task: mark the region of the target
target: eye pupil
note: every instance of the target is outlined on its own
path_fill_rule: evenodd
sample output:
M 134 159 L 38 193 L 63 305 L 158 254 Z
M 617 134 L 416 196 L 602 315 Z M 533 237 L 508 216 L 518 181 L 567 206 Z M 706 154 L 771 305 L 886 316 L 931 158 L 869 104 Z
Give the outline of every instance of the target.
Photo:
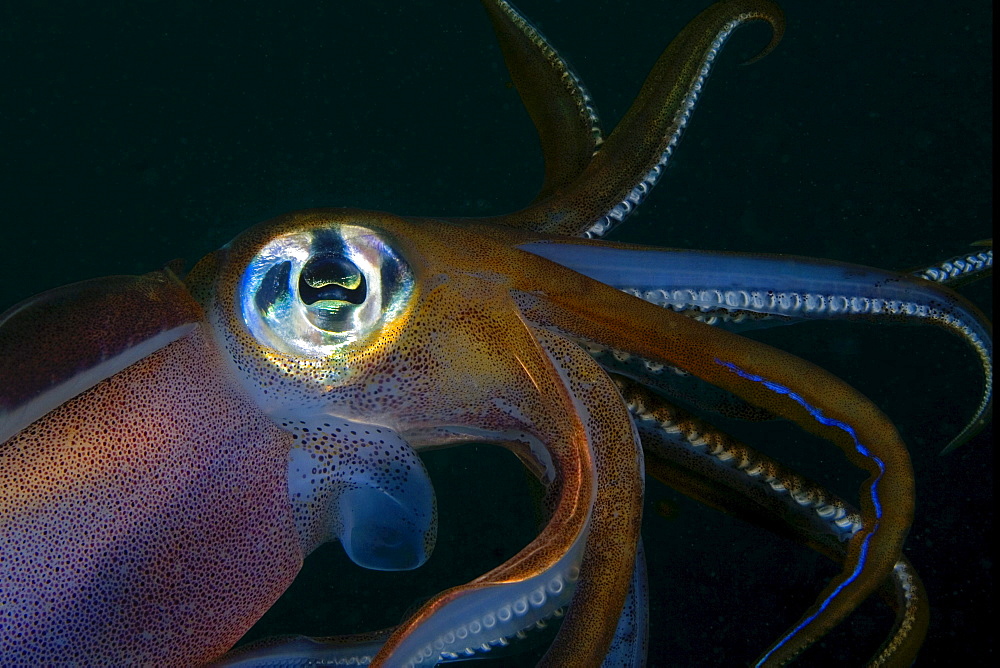
M 364 275 L 355 263 L 340 254 L 326 253 L 312 256 L 303 266 L 300 273 L 298 291 L 301 302 L 306 306 L 305 315 L 319 329 L 329 332 L 348 332 L 355 328 L 354 316 L 367 297 L 367 285 Z
M 355 305 L 363 303 L 367 296 L 367 286 L 364 276 L 358 267 L 347 258 L 337 255 L 317 255 L 309 259 L 303 267 L 300 274 L 299 289 L 300 298 L 305 305 L 311 306 L 320 302 L 344 302 Z M 327 308 L 335 307 L 335 304 L 326 304 Z

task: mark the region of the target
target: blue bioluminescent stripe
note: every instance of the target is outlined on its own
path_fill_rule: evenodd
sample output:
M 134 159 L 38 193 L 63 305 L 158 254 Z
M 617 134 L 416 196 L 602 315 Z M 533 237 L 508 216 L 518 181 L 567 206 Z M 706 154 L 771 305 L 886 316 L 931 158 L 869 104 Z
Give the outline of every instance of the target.
M 825 599 L 821 602 L 816 612 L 802 621 L 783 638 L 754 665 L 761 666 L 775 652 L 822 613 L 842 590 L 856 580 L 863 569 L 865 564 L 870 541 L 880 526 L 878 521 L 882 516 L 882 508 L 877 489 L 877 485 L 885 473 L 885 464 L 881 459 L 875 456 L 860 442 L 854 429 L 851 425 L 823 415 L 822 411 L 808 403 L 803 397 L 789 388 L 758 375 L 748 372 L 729 362 L 715 358 L 716 363 L 732 371 L 742 378 L 758 383 L 774 392 L 788 397 L 800 405 L 820 424 L 837 428 L 848 434 L 853 441 L 857 452 L 875 463 L 879 471 L 870 487 L 870 496 L 875 509 L 876 523 L 865 537 L 861 546 L 858 562 L 850 575 Z

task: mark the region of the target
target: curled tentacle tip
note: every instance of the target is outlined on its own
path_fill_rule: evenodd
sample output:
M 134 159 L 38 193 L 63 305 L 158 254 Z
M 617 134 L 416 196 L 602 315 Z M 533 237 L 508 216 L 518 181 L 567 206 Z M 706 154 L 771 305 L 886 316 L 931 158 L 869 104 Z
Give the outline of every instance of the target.
M 940 451 L 939 456 L 945 456 L 953 452 L 977 435 L 989 422 L 992 416 L 992 404 L 990 403 L 980 416 L 968 425 Z
M 738 22 L 742 23 L 754 20 L 763 20 L 769 24 L 772 32 L 770 41 L 755 55 L 739 64 L 743 66 L 752 65 L 768 55 L 775 49 L 782 39 L 785 29 L 785 18 L 782 9 L 778 6 L 770 2 L 752 2 L 752 7 L 739 16 Z

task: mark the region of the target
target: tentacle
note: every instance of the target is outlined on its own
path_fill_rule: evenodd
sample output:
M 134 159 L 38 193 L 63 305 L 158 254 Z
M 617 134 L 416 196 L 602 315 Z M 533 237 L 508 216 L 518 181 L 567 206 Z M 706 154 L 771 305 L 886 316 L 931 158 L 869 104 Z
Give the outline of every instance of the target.
M 545 199 L 578 178 L 603 141 L 597 113 L 590 96 L 577 75 L 537 29 L 519 12 L 504 0 L 482 0 L 492 23 L 510 75 L 538 133 L 545 163 L 545 179 L 536 201 Z
M 580 416 L 579 434 L 574 440 L 589 451 L 582 459 L 592 471 L 581 480 L 593 480 L 585 487 L 594 499 L 581 505 L 589 510 L 572 545 L 562 548 L 551 547 L 559 513 L 533 543 L 507 563 L 466 585 L 448 590 L 434 598 L 400 627 L 375 659 L 387 665 L 416 665 L 440 655 L 446 656 L 535 623 L 567 603 L 568 583 L 576 581 L 571 604 L 556 638 L 540 665 L 590 665 L 602 661 L 614 636 L 615 628 L 606 621 L 619 619 L 632 574 L 641 512 L 642 478 L 630 419 L 621 422 L 614 402 L 608 403 L 611 381 L 576 344 L 539 329 L 535 335 L 548 356 L 574 406 L 570 414 Z
M 631 579 L 641 511 L 641 460 L 629 416 L 606 373 L 573 342 L 526 322 L 512 297 L 510 272 L 519 275 L 518 262 L 552 265 L 458 224 L 347 209 L 320 209 L 290 214 L 249 229 L 214 258 L 215 298 L 205 307 L 237 380 L 273 417 L 310 423 L 321 415 L 384 428 L 417 448 L 483 440 L 508 444 L 549 482 L 551 519 L 536 540 L 509 561 L 471 583 L 448 590 L 425 605 L 391 637 L 375 661 L 392 666 L 423 663 L 513 634 L 567 603 L 567 582 L 582 578 L 551 652 L 552 661 L 595 665 L 608 651 Z M 371 450 L 369 465 L 378 466 L 379 451 Z
M 991 276 L 993 255 L 992 244 L 992 239 L 977 242 L 972 245 L 989 247 L 983 250 L 961 254 L 927 267 L 923 267 L 911 271 L 912 275 L 931 281 L 938 282 L 953 288 Z
M 852 462 L 871 473 L 861 500 L 865 526 L 852 540 L 846 570 L 821 595 L 817 605 L 767 656 L 777 663 L 789 659 L 833 626 L 874 590 L 897 562 L 912 515 L 913 483 L 908 454 L 891 423 L 867 400 L 840 380 L 797 358 L 705 326 L 582 278 L 575 286 L 568 279 L 561 289 L 545 290 L 544 295 L 517 293 L 521 308 L 532 321 L 586 341 L 592 341 L 679 367 L 748 399 L 838 444 Z
M 229 668 L 287 668 L 312 666 L 318 663 L 342 665 L 368 665 L 397 627 L 368 633 L 315 638 L 303 636 L 274 637 L 238 648 L 211 665 Z M 635 564 L 625 604 L 621 612 L 612 643 L 602 664 L 608 668 L 624 666 L 644 666 L 648 642 L 648 589 L 645 556 L 640 539 L 637 545 Z M 439 663 L 449 663 L 488 656 L 494 658 L 499 650 L 507 645 L 508 638 L 502 636 L 495 640 L 488 640 L 475 647 L 471 646 L 460 652 L 449 652 L 439 657 Z M 510 637 L 510 652 L 520 651 L 518 645 L 533 629 L 518 631 Z M 563 618 L 566 609 L 547 606 L 554 618 Z M 576 582 L 568 582 L 564 600 L 569 601 L 575 590 Z M 534 625 L 540 629 L 546 627 L 546 619 L 539 619 Z
M 637 545 L 634 570 L 625 605 L 620 616 L 614 639 L 606 657 L 602 663 L 602 668 L 641 668 L 646 665 L 649 625 L 649 601 L 646 560 L 642 540 Z
M 583 346 L 607 372 L 631 378 L 689 406 L 739 420 L 756 422 L 772 420 L 776 417 L 772 412 L 755 405 L 721 388 L 705 383 L 698 377 L 679 368 L 632 354 L 622 350 L 586 341 Z
M 780 535 L 802 542 L 841 565 L 847 556 L 847 543 L 862 527 L 861 516 L 850 505 L 824 489 L 704 422 L 667 403 L 632 381 L 619 377 L 615 379 L 635 420 L 643 445 L 649 474 L 688 496 Z M 905 557 L 901 557 L 880 589 L 883 599 L 895 610 L 896 618 L 892 629 L 871 661 L 872 666 L 910 666 L 925 638 L 929 618 L 929 608 L 926 593 L 915 570 Z
M 550 197 L 539 200 L 523 210 L 494 219 L 500 224 L 556 234 L 601 236 L 624 219 L 645 197 L 658 180 L 678 141 L 716 57 L 723 44 L 739 25 L 760 19 L 771 24 L 774 35 L 760 55 L 768 53 L 780 41 L 784 28 L 783 14 L 777 6 L 766 0 L 734 0 L 714 4 L 695 17 L 668 46 L 656 63 L 632 106 L 578 178 L 553 191 Z
M 908 456 L 891 423 L 867 400 L 838 379 L 798 358 L 700 324 L 635 298 L 516 247 L 527 235 L 508 228 L 395 217 L 369 212 L 333 209 L 298 212 L 252 228 L 226 248 L 210 314 L 220 342 L 248 393 L 263 394 L 271 412 L 312 410 L 389 427 L 416 447 L 490 438 L 521 443 L 522 455 L 555 480 L 552 519 L 537 540 L 508 563 L 467 585 L 446 591 L 400 628 L 377 659 L 394 665 L 420 662 L 463 647 L 507 610 L 529 612 L 532 598 L 543 607 L 573 573 L 575 559 L 582 559 L 580 584 L 548 661 L 597 664 L 607 652 L 632 573 L 641 484 L 630 420 L 616 412 L 615 389 L 597 364 L 569 340 L 616 348 L 682 369 L 837 443 L 854 463 L 872 474 L 862 497 L 863 528 L 850 540 L 848 567 L 821 596 L 818 604 L 771 653 L 777 661 L 788 659 L 826 631 L 876 588 L 896 563 L 912 514 L 912 476 Z M 268 387 L 293 383 L 296 392 L 267 395 Z M 314 285 L 338 285 L 317 297 Z
M 896 619 L 892 629 L 870 662 L 870 666 L 907 667 L 912 666 L 924 641 L 930 621 L 930 611 L 926 589 L 913 566 L 905 556 L 894 566 L 892 578 L 892 593 L 895 597 Z M 892 600 L 891 596 L 883 586 L 883 600 Z
M 686 313 L 695 312 L 710 319 L 777 318 L 785 322 L 810 319 L 848 319 L 881 322 L 932 323 L 961 337 L 975 352 L 983 372 L 984 386 L 980 401 L 967 425 L 942 451 L 947 453 L 976 434 L 988 422 L 992 411 L 992 326 L 978 308 L 944 285 L 888 271 L 831 261 L 789 256 L 642 248 L 628 245 L 578 241 L 562 243 L 545 242 L 522 244 L 521 248 L 574 269 L 590 277 L 661 306 Z
M 366 633 L 314 638 L 303 636 L 277 636 L 240 647 L 227 654 L 219 660 L 208 665 L 214 668 L 309 668 L 319 665 L 369 665 L 396 627 Z

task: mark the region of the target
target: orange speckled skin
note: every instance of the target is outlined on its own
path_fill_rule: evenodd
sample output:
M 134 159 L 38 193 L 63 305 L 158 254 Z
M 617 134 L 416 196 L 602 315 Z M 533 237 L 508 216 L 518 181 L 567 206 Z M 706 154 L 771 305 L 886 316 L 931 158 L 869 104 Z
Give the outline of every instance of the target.
M 892 422 L 868 399 L 837 377 L 806 361 L 766 345 L 716 329 L 702 327 L 697 322 L 579 277 L 568 279 L 542 299 L 522 305 L 528 319 L 633 354 L 675 366 L 785 418 L 836 444 L 853 464 L 870 474 L 860 501 L 866 528 L 852 537 L 844 570 L 818 597 L 816 606 L 844 584 L 836 598 L 773 656 L 774 665 L 785 663 L 839 622 L 878 587 L 898 560 L 914 513 L 914 481 L 909 455 Z M 845 430 L 820 423 L 786 394 L 771 392 L 764 384 L 741 377 L 718 362 L 724 361 L 790 389 L 828 418 L 852 427 L 860 443 L 885 464 L 882 471 L 871 456 L 862 456 Z M 881 501 L 881 516 L 876 520 L 876 509 L 870 489 L 876 489 Z M 862 545 L 867 541 L 867 559 L 861 560 Z
M 171 274 L 162 271 L 139 276 L 110 276 L 74 284 L 43 294 L 11 309 L 12 316 L 4 320 L 0 333 L 0 350 L 18 350 L 0 368 L 0 414 L 29 400 L 77 371 L 85 370 L 107 357 L 121 352 L 167 328 L 197 321 L 201 316 L 200 310 L 179 280 Z M 53 318 L 52 313 L 72 311 L 84 301 L 88 304 L 88 312 L 97 316 L 83 324 L 79 318 Z M 59 349 L 59 356 L 48 354 Z
M 200 328 L 59 407 L 8 441 L 0 452 L 0 521 L 4 534 L 0 599 L 6 602 L 0 648 L 5 665 L 43 665 L 53 663 L 189 666 L 206 662 L 228 649 L 281 594 L 299 569 L 302 557 L 292 523 L 285 482 L 286 454 L 290 438 L 256 410 L 220 372 L 219 356 Z
M 578 90 L 565 88 L 559 58 L 538 57 L 542 46 L 500 0 L 485 0 L 520 91 L 542 136 L 548 170 L 542 196 L 528 209 L 490 221 L 413 219 L 354 209 L 321 209 L 292 213 L 255 226 L 197 264 L 186 283 L 206 314 L 197 329 L 93 387 L 20 432 L 0 450 L 0 525 L 4 530 L 2 601 L 8 603 L 0 654 L 22 664 L 68 661 L 196 665 L 221 656 L 288 586 L 313 540 L 297 533 L 285 475 L 295 438 L 276 422 L 295 414 L 327 415 L 387 428 L 416 448 L 490 439 L 513 448 L 546 483 L 550 520 L 538 538 L 506 563 L 470 583 L 435 596 L 391 636 L 374 663 L 394 667 L 409 660 L 401 648 L 452 601 L 548 572 L 581 539 L 584 546 L 575 596 L 544 665 L 598 666 L 605 658 L 632 576 L 642 509 L 642 462 L 627 409 L 609 376 L 576 342 L 591 342 L 676 367 L 836 442 L 858 466 L 876 475 L 871 458 L 860 456 L 843 430 L 818 423 L 799 403 L 725 367 L 722 361 L 791 389 L 827 416 L 852 426 L 862 443 L 886 463 L 877 483 L 884 510 L 878 520 L 870 495 L 861 497 L 865 528 L 851 540 L 844 573 L 825 591 L 846 584 L 838 597 L 770 660 L 782 664 L 840 620 L 883 581 L 898 558 L 913 511 L 913 480 L 906 451 L 891 423 L 865 397 L 831 375 L 795 357 L 676 315 L 516 247 L 541 237 L 525 229 L 576 235 L 622 200 L 661 158 L 715 49 L 717 36 L 748 20 L 763 19 L 774 27 L 773 48 L 784 26 L 779 9 L 762 0 L 736 0 L 713 5 L 690 24 L 663 54 L 632 109 L 596 156 L 589 155 L 596 142 Z M 256 339 L 240 309 L 244 272 L 265 245 L 286 235 L 338 229 L 345 225 L 365 227 L 409 263 L 414 287 L 402 312 L 351 344 L 324 358 L 280 352 Z M 862 542 L 868 541 L 868 561 L 858 564 Z M 564 141 L 573 144 L 572 155 L 557 155 Z
M 285 215 L 252 228 L 208 261 L 219 270 L 207 311 L 223 325 L 216 330 L 238 373 L 252 386 L 286 386 L 296 405 L 321 405 L 332 414 L 385 425 L 410 438 L 413 446 L 436 446 L 436 428 L 471 428 L 517 441 L 519 433 L 542 442 L 553 460 L 552 517 L 543 533 L 512 560 L 464 587 L 476 588 L 532 576 L 546 570 L 563 555 L 587 523 L 590 531 L 577 596 L 582 603 L 564 622 L 555 648 L 587 663 L 599 662 L 606 652 L 619 614 L 629 585 L 641 516 L 642 483 L 641 460 L 628 414 L 622 402 L 605 400 L 618 395 L 608 376 L 578 346 L 550 333 L 535 330 L 524 320 L 512 296 L 515 290 L 547 285 L 553 265 L 458 224 L 426 219 L 405 219 L 375 212 L 346 209 L 319 209 Z M 408 312 L 372 339 L 354 347 L 340 359 L 301 359 L 265 348 L 242 326 L 234 299 L 243 270 L 262 246 L 274 238 L 315 228 L 336 228 L 339 224 L 362 225 L 379 233 L 411 264 L 417 286 Z M 378 660 L 395 666 L 394 645 L 444 602 L 461 593 L 463 586 L 434 598 L 390 639 Z M 562 381 L 550 356 L 561 359 L 573 377 Z M 211 273 L 204 265 L 192 271 L 196 286 Z M 580 415 L 580 403 L 588 408 L 586 417 Z
M 476 427 L 495 432 L 529 430 L 549 448 L 558 470 L 559 499 L 548 529 L 520 555 L 470 587 L 511 578 L 524 578 L 549 566 L 580 530 L 579 504 L 589 504 L 586 488 L 592 484 L 581 464 L 591 456 L 570 411 L 562 411 L 559 385 L 552 382 L 552 365 L 540 354 L 539 334 L 530 334 L 528 323 L 589 340 L 681 368 L 792 421 L 838 444 L 856 464 L 874 474 L 872 460 L 859 456 L 843 431 L 817 423 L 799 404 L 723 367 L 720 358 L 792 388 L 826 415 L 853 426 L 862 442 L 887 463 L 878 485 L 885 511 L 877 523 L 870 497 L 861 498 L 868 528 L 853 539 L 844 574 L 829 587 L 838 586 L 855 569 L 862 540 L 871 539 L 861 576 L 850 581 L 836 601 L 783 651 L 793 653 L 829 628 L 876 588 L 895 564 L 912 515 L 913 483 L 907 453 L 893 426 L 871 402 L 831 374 L 789 354 L 704 325 L 635 298 L 515 247 L 538 235 L 483 223 L 400 218 L 389 214 L 349 209 L 319 209 L 289 214 L 253 227 L 209 261 L 219 272 L 208 316 L 227 324 L 218 328 L 220 342 L 248 383 L 290 387 L 296 403 L 321 403 L 334 414 L 381 422 L 401 433 L 426 434 L 443 425 Z M 265 348 L 240 325 L 234 300 L 242 271 L 264 244 L 275 237 L 343 224 L 364 226 L 382 235 L 412 265 L 417 287 L 406 313 L 368 345 L 358 345 L 342 359 L 301 360 Z M 635 542 L 621 541 L 622 526 L 632 526 L 641 511 L 635 497 L 592 506 L 598 520 L 587 543 L 589 556 L 601 544 L 603 567 L 589 576 L 615 594 L 574 605 L 551 651 L 554 663 L 598 662 L 611 639 L 608 621 L 618 618 L 630 575 Z M 395 646 L 439 605 L 462 592 L 458 587 L 431 601 L 390 640 L 380 658 L 389 657 Z M 518 418 L 496 406 L 498 396 L 518 406 Z M 624 517 L 624 523 L 603 526 L 601 517 Z M 597 468 L 597 473 L 620 477 L 621 470 Z M 612 418 L 602 418 L 598 428 L 613 428 Z M 576 370 L 587 374 L 585 362 L 577 360 Z M 195 275 L 209 275 L 205 268 L 195 268 Z

